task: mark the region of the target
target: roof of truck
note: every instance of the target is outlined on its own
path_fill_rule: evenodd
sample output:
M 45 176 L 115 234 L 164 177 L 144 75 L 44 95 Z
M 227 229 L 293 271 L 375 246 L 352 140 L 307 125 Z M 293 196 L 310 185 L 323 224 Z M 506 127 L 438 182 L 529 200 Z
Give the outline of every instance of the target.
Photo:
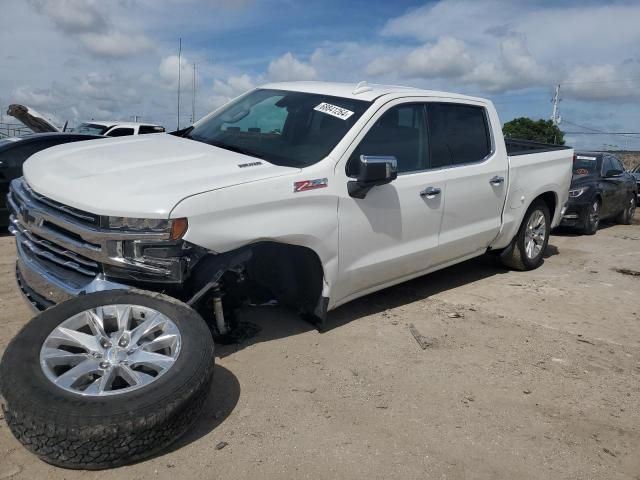
M 84 122 L 82 123 L 97 125 L 107 127 L 117 126 L 120 127 L 132 127 L 145 125 L 146 126 L 161 126 L 161 125 L 145 122 L 135 122 L 113 121 L 95 121 L 90 121 Z
M 441 97 L 463 99 L 479 101 L 487 101 L 485 99 L 447 92 L 427 90 L 411 87 L 391 85 L 371 84 L 364 82 L 354 83 L 321 82 L 317 81 L 297 81 L 293 82 L 285 82 L 271 83 L 263 85 L 259 88 L 306 92 L 348 98 L 358 99 L 368 101 L 372 101 L 381 96 L 391 94 L 402 94 L 409 95 Z

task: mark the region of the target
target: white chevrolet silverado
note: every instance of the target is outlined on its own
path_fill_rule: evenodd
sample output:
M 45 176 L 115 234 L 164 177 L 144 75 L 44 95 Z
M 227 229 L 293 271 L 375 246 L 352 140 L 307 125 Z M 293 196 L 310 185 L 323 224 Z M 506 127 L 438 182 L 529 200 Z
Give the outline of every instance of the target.
M 270 297 L 323 321 L 328 311 L 352 299 L 488 252 L 497 250 L 508 265 L 523 270 L 540 266 L 551 229 L 559 223 L 570 185 L 573 152 L 571 148 L 518 142 L 505 143 L 497 114 L 491 101 L 448 93 L 390 86 L 295 82 L 264 85 L 241 96 L 181 132 L 61 145 L 33 155 L 24 165 L 24 177 L 14 182 L 8 198 L 13 214 L 10 230 L 18 237 L 17 277 L 23 293 L 39 310 L 84 292 L 134 286 L 168 293 L 193 304 L 234 291 L 233 297 Z M 219 317 L 218 326 L 223 332 L 229 328 Z
M 559 224 L 571 181 L 573 149 L 504 139 L 496 112 L 490 101 L 453 94 L 398 87 L 304 82 L 272 84 L 248 92 L 181 132 L 81 142 L 54 147 L 33 155 L 24 165 L 24 177 L 13 181 L 7 201 L 12 212 L 10 230 L 16 236 L 18 256 L 16 274 L 22 293 L 41 312 L 9 343 L 0 366 L 0 398 L 10 430 L 25 446 L 48 462 L 67 468 L 104 469 L 145 458 L 171 443 L 191 426 L 210 389 L 214 361 L 211 331 L 221 340 L 239 340 L 249 328 L 231 314 L 238 305 L 278 301 L 322 326 L 328 311 L 350 300 L 493 250 L 510 267 L 525 270 L 541 266 L 551 227 Z

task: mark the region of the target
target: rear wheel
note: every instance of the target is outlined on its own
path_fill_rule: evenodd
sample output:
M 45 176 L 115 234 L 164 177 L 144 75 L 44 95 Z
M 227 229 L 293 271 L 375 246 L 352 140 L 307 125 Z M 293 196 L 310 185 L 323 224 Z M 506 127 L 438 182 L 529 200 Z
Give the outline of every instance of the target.
M 516 236 L 509 247 L 504 250 L 501 255 L 501 259 L 504 264 L 509 267 L 518 270 L 529 270 L 537 268 L 542 264 L 545 251 L 548 243 L 550 231 L 550 215 L 548 207 L 545 202 L 541 200 L 536 200 L 529 208 L 526 213 L 521 226 Z
M 594 235 L 597 231 L 599 226 L 600 218 L 601 203 L 599 199 L 595 199 L 590 205 L 586 215 L 585 224 L 583 231 L 584 234 L 589 235 Z
M 624 209 L 616 218 L 617 223 L 628 225 L 632 223 L 636 208 L 636 199 L 635 195 L 631 195 L 628 199 Z
M 57 305 L 41 313 L 28 323 L 9 344 L 0 365 L 0 388 L 6 420 L 13 434 L 27 448 L 46 462 L 62 467 L 77 469 L 104 469 L 129 463 L 151 456 L 179 438 L 194 422 L 210 388 L 213 371 L 213 341 L 204 320 L 191 308 L 169 297 L 145 292 L 121 291 L 105 291 L 81 296 Z

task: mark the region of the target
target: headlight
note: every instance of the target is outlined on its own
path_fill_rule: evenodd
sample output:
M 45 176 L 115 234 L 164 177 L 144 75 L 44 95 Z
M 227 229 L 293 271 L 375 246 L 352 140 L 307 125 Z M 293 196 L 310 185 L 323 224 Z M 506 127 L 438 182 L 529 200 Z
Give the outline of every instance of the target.
M 166 231 L 169 227 L 169 220 L 163 219 L 148 219 L 138 218 L 120 217 L 110 216 L 108 219 L 108 227 L 114 229 L 130 230 L 151 231 Z
M 124 217 L 108 216 L 108 228 L 113 229 L 138 232 L 166 232 L 170 234 L 170 240 L 178 240 L 185 234 L 188 227 L 188 223 L 186 218 L 181 218 L 169 220 L 165 219 L 151 219 Z
M 575 198 L 579 197 L 589 189 L 589 187 L 580 187 L 582 188 L 572 189 L 569 192 L 569 197 L 571 198 Z

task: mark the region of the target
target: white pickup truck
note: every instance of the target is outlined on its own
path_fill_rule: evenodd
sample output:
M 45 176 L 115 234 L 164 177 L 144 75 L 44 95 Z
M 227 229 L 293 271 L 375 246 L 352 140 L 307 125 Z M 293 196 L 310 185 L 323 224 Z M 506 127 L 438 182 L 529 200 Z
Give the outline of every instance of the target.
M 134 287 L 166 292 L 195 306 L 213 305 L 218 331 L 225 334 L 231 328 L 223 313 L 242 300 L 276 300 L 322 322 L 328 311 L 355 298 L 495 250 L 507 265 L 521 270 L 540 266 L 551 229 L 559 223 L 571 180 L 573 150 L 567 147 L 504 141 L 496 110 L 490 101 L 456 94 L 400 87 L 309 82 L 268 84 L 242 95 L 185 130 L 174 133 L 101 140 L 58 146 L 34 155 L 24 164 L 24 177 L 13 182 L 8 200 L 13 213 L 10 229 L 17 239 L 17 276 L 22 292 L 40 310 L 85 292 Z
M 228 314 L 242 302 L 260 303 L 275 300 L 321 324 L 330 310 L 357 297 L 494 250 L 508 266 L 525 270 L 541 265 L 551 228 L 559 223 L 571 180 L 573 151 L 569 148 L 503 140 L 499 120 L 490 101 L 446 93 L 396 87 L 315 83 L 281 83 L 252 90 L 182 132 L 70 143 L 34 154 L 24 165 L 24 178 L 13 181 L 7 201 L 12 211 L 10 228 L 17 240 L 17 280 L 24 294 L 41 312 L 9 343 L 0 366 L 0 398 L 10 430 L 29 449 L 46 461 L 67 468 L 104 469 L 145 458 L 174 441 L 193 424 L 211 386 L 214 358 L 211 331 L 221 340 L 237 340 L 247 328 Z

